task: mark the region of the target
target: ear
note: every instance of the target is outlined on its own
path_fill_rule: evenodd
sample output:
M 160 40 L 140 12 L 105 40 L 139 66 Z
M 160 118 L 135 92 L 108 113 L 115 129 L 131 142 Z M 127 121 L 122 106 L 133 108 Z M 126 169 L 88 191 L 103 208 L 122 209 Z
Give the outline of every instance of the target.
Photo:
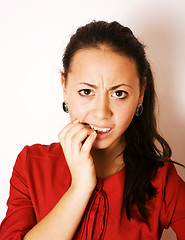
M 140 93 L 139 100 L 139 104 L 142 104 L 143 102 L 143 100 L 144 96 L 147 83 L 147 80 L 145 76 L 144 81 L 144 82 L 141 88 Z
M 63 90 L 63 95 L 65 99 L 66 94 L 67 96 L 66 85 L 66 80 L 63 74 L 61 74 L 61 82 Z

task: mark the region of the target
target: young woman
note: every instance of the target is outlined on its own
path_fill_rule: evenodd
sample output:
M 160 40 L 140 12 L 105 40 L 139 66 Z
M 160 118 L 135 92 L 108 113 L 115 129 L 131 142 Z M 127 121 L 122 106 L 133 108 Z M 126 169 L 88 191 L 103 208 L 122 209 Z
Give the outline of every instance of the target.
M 10 196 L 8 202 L 8 209 L 6 217 L 1 224 L 0 240 L 10 239 L 39 240 L 98 239 L 115 240 L 124 239 L 130 240 L 137 239 L 160 239 L 163 229 L 172 227 L 179 240 L 183 240 L 185 235 L 185 183 L 178 175 L 170 158 L 171 154 L 170 147 L 157 131 L 155 115 L 155 97 L 154 84 L 150 66 L 146 58 L 143 45 L 137 40 L 130 29 L 115 22 L 108 23 L 102 21 L 98 22 L 94 21 L 81 28 L 72 36 L 63 56 L 63 64 L 62 81 L 64 96 L 63 109 L 69 113 L 71 121 L 59 134 L 60 143 L 54 143 L 48 146 L 37 144 L 30 147 L 26 146 L 19 155 L 15 164 L 11 180 Z

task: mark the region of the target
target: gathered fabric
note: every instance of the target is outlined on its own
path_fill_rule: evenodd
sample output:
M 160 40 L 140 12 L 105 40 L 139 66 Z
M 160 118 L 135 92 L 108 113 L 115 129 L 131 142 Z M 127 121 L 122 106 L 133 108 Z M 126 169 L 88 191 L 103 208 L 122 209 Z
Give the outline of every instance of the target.
M 127 219 L 124 203 L 125 167 L 113 175 L 105 179 L 97 178 L 97 184 L 92 194 L 82 218 L 73 238 L 73 240 L 119 240 L 124 239 L 131 240 L 135 239 L 154 240 L 159 240 L 162 234 L 164 228 L 172 227 L 177 236 L 178 240 L 183 240 L 185 235 L 185 183 L 178 175 L 173 163 L 164 163 L 164 167 L 159 168 L 156 176 L 152 182 L 153 186 L 157 188 L 157 195 L 147 202 L 146 207 L 151 211 L 146 222 L 140 215 L 136 205 L 133 206 L 131 213 L 131 221 Z M 60 143 L 53 143 L 49 145 L 36 144 L 32 146 L 26 146 L 18 156 L 15 164 L 10 182 L 10 195 L 7 202 L 8 208 L 6 216 L 1 225 L 0 230 L 0 240 L 21 240 L 25 234 L 51 211 L 69 188 L 71 184 L 71 175 L 63 152 Z

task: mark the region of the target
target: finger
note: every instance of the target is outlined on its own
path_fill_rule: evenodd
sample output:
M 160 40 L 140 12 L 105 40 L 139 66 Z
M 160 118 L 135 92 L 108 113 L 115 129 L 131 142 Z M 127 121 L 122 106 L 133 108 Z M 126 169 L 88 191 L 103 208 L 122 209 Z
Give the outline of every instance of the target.
M 84 143 L 88 137 L 93 131 L 94 130 L 84 127 L 81 129 L 74 135 L 73 136 L 71 140 L 72 142 L 73 150 L 78 151 L 78 152 L 81 151 L 81 148 Z
M 80 121 L 76 120 L 72 122 L 71 122 L 64 127 L 60 132 L 58 135 L 59 139 L 63 138 L 64 135 L 65 137 L 66 132 L 75 124 L 79 122 Z
M 64 127 L 60 132 L 58 135 L 58 137 L 64 151 L 65 145 L 65 140 L 67 132 L 76 124 L 78 123 L 78 120 L 74 120 L 76 121 L 71 122 Z
M 89 157 L 90 153 L 91 150 L 94 142 L 97 136 L 97 133 L 94 131 L 93 131 L 86 140 L 83 145 L 81 149 L 81 153 L 84 155 L 88 155 L 86 156 Z
M 69 124 L 65 128 L 61 133 L 60 137 L 60 141 L 66 157 L 73 158 L 73 155 L 71 154 L 79 154 L 80 149 L 82 144 L 81 142 L 90 134 L 92 130 L 87 126 L 86 126 L 83 124 L 76 121 Z M 87 134 L 86 132 L 87 130 Z
M 76 126 L 70 129 L 66 134 L 65 145 L 66 143 L 66 152 L 70 152 L 74 154 L 79 154 L 82 145 L 84 140 L 90 135 L 93 130 L 90 129 L 81 124 L 78 124 L 81 126 Z

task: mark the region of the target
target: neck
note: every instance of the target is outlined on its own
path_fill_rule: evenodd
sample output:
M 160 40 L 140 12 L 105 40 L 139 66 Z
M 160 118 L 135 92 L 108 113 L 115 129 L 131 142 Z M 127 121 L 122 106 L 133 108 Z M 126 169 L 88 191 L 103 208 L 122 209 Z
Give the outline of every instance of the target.
M 124 165 L 123 160 L 123 151 L 125 147 L 125 144 L 120 144 L 113 147 L 111 147 L 104 149 L 100 149 L 92 148 L 91 153 L 91 154 L 93 158 L 96 171 L 97 177 L 105 178 L 112 175 L 123 168 Z
M 118 139 L 108 147 L 103 149 L 99 149 L 94 147 L 92 148 L 91 152 L 93 159 L 100 159 L 100 161 L 104 160 L 105 158 L 107 162 L 107 159 L 111 160 L 115 159 L 122 154 L 124 150 L 126 145 L 124 137 L 124 135 L 121 135 L 123 136 Z

